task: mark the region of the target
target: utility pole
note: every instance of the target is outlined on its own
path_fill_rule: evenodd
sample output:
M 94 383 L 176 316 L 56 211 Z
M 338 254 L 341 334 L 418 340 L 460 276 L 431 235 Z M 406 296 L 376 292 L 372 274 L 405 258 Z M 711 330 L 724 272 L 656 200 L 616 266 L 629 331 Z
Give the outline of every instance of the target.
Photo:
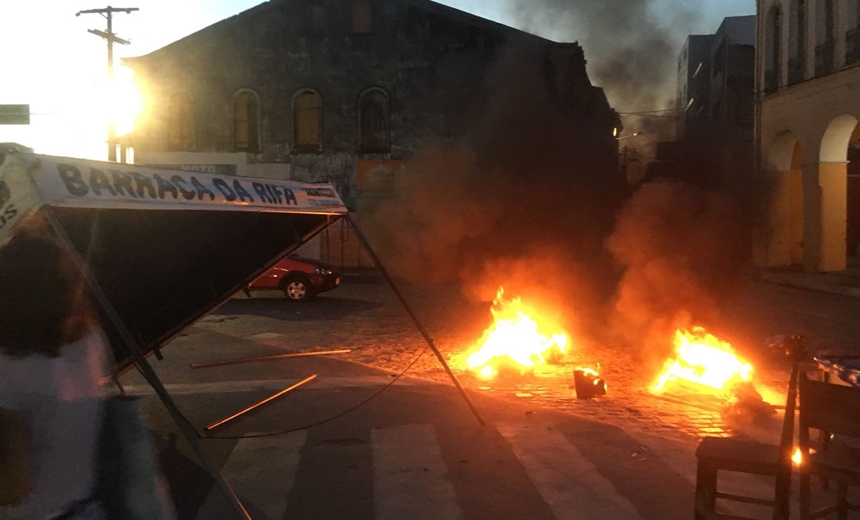
M 83 14 L 100 14 L 106 18 L 107 22 L 107 30 L 103 31 L 92 29 L 87 31 L 102 38 L 107 41 L 108 75 L 108 86 L 112 85 L 114 76 L 113 44 L 118 43 L 125 46 L 131 42 L 118 37 L 112 32 L 112 15 L 116 12 L 129 13 L 140 10 L 137 8 L 115 8 L 108 5 L 106 8 L 85 10 L 77 12 L 76 16 Z M 108 160 L 116 163 L 116 144 L 117 144 L 115 123 L 111 115 L 111 110 L 109 109 L 108 137 L 107 141 L 108 149 Z M 111 101 L 109 96 L 107 102 L 109 105 Z M 123 160 L 125 154 L 123 149 Z

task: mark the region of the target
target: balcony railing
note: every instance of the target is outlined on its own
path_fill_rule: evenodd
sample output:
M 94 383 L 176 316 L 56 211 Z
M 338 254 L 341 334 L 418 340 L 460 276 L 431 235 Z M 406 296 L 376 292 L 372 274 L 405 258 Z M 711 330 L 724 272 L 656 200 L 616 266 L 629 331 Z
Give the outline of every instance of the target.
M 857 27 L 846 32 L 846 65 L 860 61 L 860 27 Z
M 829 40 L 817 46 L 816 45 L 815 58 L 815 72 L 816 76 L 825 74 L 833 70 L 835 63 L 835 44 L 834 40 Z
M 791 85 L 801 82 L 805 80 L 805 56 L 803 52 L 798 52 L 798 56 L 790 59 L 788 65 L 788 84 Z
M 765 83 L 764 88 L 765 92 L 769 94 L 775 92 L 779 89 L 779 77 L 780 75 L 777 69 L 765 70 Z

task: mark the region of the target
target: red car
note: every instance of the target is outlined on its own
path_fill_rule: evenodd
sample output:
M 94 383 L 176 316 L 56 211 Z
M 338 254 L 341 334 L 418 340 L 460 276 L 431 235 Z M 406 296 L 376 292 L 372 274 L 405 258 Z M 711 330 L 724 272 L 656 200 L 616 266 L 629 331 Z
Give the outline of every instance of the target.
M 283 291 L 288 300 L 295 302 L 307 300 L 322 292 L 334 289 L 340 284 L 341 274 L 337 269 L 320 261 L 296 256 L 290 256 L 280 261 L 250 284 L 246 291 L 250 295 L 249 289 L 278 289 Z

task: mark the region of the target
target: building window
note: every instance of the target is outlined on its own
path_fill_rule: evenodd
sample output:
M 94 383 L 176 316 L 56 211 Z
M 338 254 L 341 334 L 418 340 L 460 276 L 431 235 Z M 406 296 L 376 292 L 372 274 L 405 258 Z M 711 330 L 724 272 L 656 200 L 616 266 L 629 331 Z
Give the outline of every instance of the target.
M 766 61 L 765 74 L 765 91 L 769 93 L 778 90 L 780 84 L 782 53 L 782 42 L 781 38 L 782 30 L 782 14 L 779 5 L 774 5 L 769 12 L 766 21 L 766 53 L 765 57 Z
M 788 81 L 790 85 L 805 80 L 806 70 L 807 28 L 808 17 L 807 14 L 807 0 L 794 0 L 792 7 L 790 23 L 790 30 L 792 50 L 790 54 L 788 76 Z
M 365 0 L 353 1 L 352 10 L 352 29 L 354 34 L 368 34 L 372 32 L 372 7 L 370 2 Z
M 723 69 L 726 61 L 726 51 L 727 41 L 724 37 L 721 41 L 717 48 L 713 59 L 712 72 L 712 77 L 716 78 Z
M 183 91 L 173 92 L 169 99 L 167 108 L 168 112 L 166 120 L 167 124 L 167 147 L 168 151 L 188 151 L 193 150 L 194 144 L 193 134 L 194 126 L 194 101 L 190 93 Z
M 294 147 L 298 152 L 316 152 L 321 150 L 322 104 L 321 97 L 316 92 L 309 90 L 302 90 L 295 95 L 292 103 Z
M 817 20 L 816 31 L 815 73 L 818 75 L 826 73 L 833 69 L 835 62 L 835 35 L 836 17 L 835 4 L 834 0 L 819 0 L 817 3 L 818 7 L 816 19 Z
M 359 105 L 360 151 L 365 152 L 390 153 L 390 119 L 389 96 L 383 89 L 373 88 L 366 91 L 361 95 Z
M 233 109 L 233 150 L 239 152 L 259 153 L 260 149 L 260 103 L 258 95 L 254 92 L 249 90 L 241 90 L 234 96 Z
M 846 38 L 846 63 L 854 63 L 860 60 L 860 0 L 849 0 L 848 19 Z

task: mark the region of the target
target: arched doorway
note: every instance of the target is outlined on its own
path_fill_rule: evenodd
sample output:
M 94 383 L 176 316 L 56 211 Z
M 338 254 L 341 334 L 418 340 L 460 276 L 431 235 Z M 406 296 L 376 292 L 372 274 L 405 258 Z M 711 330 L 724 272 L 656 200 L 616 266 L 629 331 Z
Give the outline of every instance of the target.
M 780 135 L 770 147 L 768 157 L 768 167 L 772 174 L 773 189 L 770 201 L 770 235 L 768 251 L 768 265 L 777 266 L 802 265 L 804 261 L 804 202 L 802 177 L 803 151 L 798 139 L 790 131 Z
M 823 271 L 836 271 L 846 269 L 849 246 L 847 242 L 848 218 L 848 164 L 852 138 L 856 132 L 858 122 L 857 118 L 851 115 L 837 116 L 828 126 L 821 141 L 818 174 L 818 183 L 821 191 L 820 212 L 821 223 L 820 230 L 820 243 L 818 268 Z M 851 254 L 856 256 L 856 244 Z
M 848 266 L 854 268 L 860 268 L 860 125 L 856 125 L 849 141 L 847 156 L 848 161 L 847 168 L 847 209 L 846 250 Z

